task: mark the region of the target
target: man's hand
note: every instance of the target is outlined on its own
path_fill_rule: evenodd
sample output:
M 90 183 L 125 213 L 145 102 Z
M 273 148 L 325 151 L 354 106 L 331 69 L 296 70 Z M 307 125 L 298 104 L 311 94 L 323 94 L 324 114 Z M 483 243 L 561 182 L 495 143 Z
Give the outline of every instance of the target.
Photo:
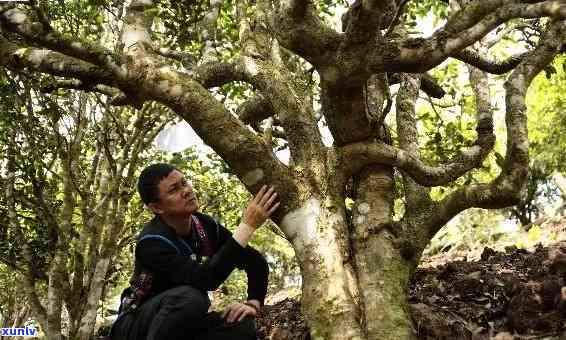
M 249 203 L 243 215 L 242 221 L 246 224 L 255 229 L 262 225 L 265 221 L 278 207 L 280 203 L 275 201 L 277 194 L 271 186 L 268 190 L 266 185 L 264 185 L 253 199 Z
M 277 193 L 275 192 L 273 187 L 268 188 L 264 185 L 254 198 L 249 203 L 243 214 L 242 220 L 236 229 L 233 235 L 234 239 L 243 247 L 246 247 L 248 242 L 258 227 L 262 225 L 269 216 L 279 207 L 280 203 L 275 201 L 277 197 Z
M 233 303 L 226 307 L 222 314 L 222 318 L 225 319 L 227 323 L 239 322 L 243 320 L 247 315 L 250 315 L 256 317 L 258 314 L 256 309 L 251 306 L 247 305 L 243 303 Z

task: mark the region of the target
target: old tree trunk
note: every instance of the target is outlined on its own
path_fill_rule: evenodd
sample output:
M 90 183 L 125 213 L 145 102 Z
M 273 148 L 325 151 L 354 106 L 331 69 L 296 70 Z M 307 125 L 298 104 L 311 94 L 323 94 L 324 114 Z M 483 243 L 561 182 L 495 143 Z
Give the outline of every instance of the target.
M 273 219 L 292 243 L 303 274 L 303 308 L 315 339 L 410 339 L 414 337 L 407 301 L 407 284 L 426 245 L 438 230 L 456 214 L 471 207 L 496 208 L 518 203 L 528 166 L 525 94 L 532 79 L 564 49 L 566 4 L 565 0 L 532 1 L 450 1 L 449 19 L 431 37 L 423 38 L 407 34 L 407 13 L 413 8 L 401 0 L 356 0 L 342 18 L 342 29 L 332 28 L 322 19 L 318 2 L 302 0 L 239 2 L 211 0 L 198 26 L 199 35 L 191 37 L 202 46 L 198 63 L 187 53 L 159 46 L 158 36 L 175 36 L 155 20 L 169 3 L 133 0 L 116 18 L 123 24 L 111 47 L 58 33 L 40 7 L 0 6 L 0 64 L 13 71 L 27 70 L 57 76 L 52 86 L 101 92 L 113 98 L 113 104 L 139 106 L 147 101 L 161 102 L 187 121 L 208 145 L 221 155 L 252 193 L 265 184 L 275 185 L 283 203 Z M 461 156 L 441 164 L 426 164 L 420 157 L 415 104 L 420 91 L 437 98 L 444 92 L 427 72 L 449 58 L 455 58 L 470 65 L 469 80 L 474 92 L 477 121 L 475 144 L 461 151 Z M 495 144 L 491 103 L 486 73 L 506 74 L 505 95 L 507 142 L 505 161 L 497 178 L 489 183 L 464 185 L 437 201 L 431 200 L 430 187 L 448 184 L 481 165 Z M 482 38 L 511 19 L 544 17 L 540 39 L 531 51 L 502 62 L 490 61 Z M 232 112 L 215 95 L 215 88 L 238 81 L 252 85 L 254 94 Z M 315 96 L 310 96 L 300 79 L 301 68 L 292 55 L 303 57 L 320 76 Z M 226 23 L 225 13 L 238 24 L 238 41 L 222 46 L 220 30 Z M 405 214 L 399 220 L 393 220 L 396 180 L 401 182 Z M 274 155 L 275 139 L 286 141 L 292 159 L 285 165 Z M 384 124 L 391 104 L 390 85 L 401 84 L 395 100 L 395 124 Z M 325 121 L 334 141 L 331 146 L 325 145 L 318 124 Z M 231 50 L 233 58 L 221 57 L 223 49 Z M 345 206 L 347 197 L 355 202 L 352 207 Z

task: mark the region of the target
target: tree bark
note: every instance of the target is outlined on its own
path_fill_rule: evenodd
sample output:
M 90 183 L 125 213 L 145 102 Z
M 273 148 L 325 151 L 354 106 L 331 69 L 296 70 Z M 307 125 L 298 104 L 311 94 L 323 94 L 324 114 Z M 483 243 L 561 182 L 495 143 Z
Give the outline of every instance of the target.
M 352 224 L 354 229 L 352 250 L 355 255 L 357 276 L 361 292 L 363 307 L 364 325 L 368 339 L 410 339 L 414 337 L 408 308 L 407 295 L 408 283 L 412 269 L 412 263 L 405 260 L 394 242 L 395 237 L 393 232 L 397 232 L 393 223 L 394 183 L 393 169 L 385 166 L 376 165 L 365 169 L 357 175 L 359 179 L 358 190 L 352 216 Z
M 204 32 L 204 59 L 189 73 L 175 69 L 156 56 L 151 34 L 156 4 L 151 0 L 133 0 L 128 8 L 119 41 L 120 56 L 97 45 L 93 49 L 35 25 L 19 9 L 0 4 L 0 65 L 75 79 L 56 85 L 117 94 L 111 103 L 139 107 L 151 99 L 167 106 L 192 126 L 198 135 L 222 157 L 252 193 L 265 184 L 274 184 L 283 203 L 273 217 L 294 246 L 303 277 L 303 308 L 311 326 L 313 339 L 414 339 L 407 303 L 407 285 L 422 251 L 440 227 L 458 213 L 470 207 L 497 208 L 517 203 L 527 173 L 528 151 L 524 98 L 530 81 L 564 46 L 564 0 L 530 1 L 473 1 L 454 12 L 444 27 L 425 40 L 406 37 L 395 28 L 405 1 L 355 1 L 347 13 L 343 34 L 325 26 L 313 1 L 297 0 L 282 1 L 275 9 L 268 0 L 259 0 L 250 12 L 251 2 L 239 2 L 241 58 L 228 64 L 215 61 L 212 40 L 223 1 L 212 1 Z M 431 166 L 420 158 L 415 112 L 421 76 L 406 73 L 428 71 L 451 56 L 496 73 L 515 68 L 506 84 L 507 152 L 501 173 L 493 182 L 463 186 L 438 202 L 431 201 L 429 187 L 448 184 L 482 164 L 494 144 L 493 125 L 486 77 L 472 69 L 472 84 L 477 95 L 478 137 L 475 144 L 449 163 Z M 82 191 L 98 186 L 100 201 L 93 198 L 89 209 L 105 211 L 85 219 L 91 239 L 72 243 L 89 257 L 75 261 L 76 280 L 69 288 L 64 280 L 69 277 L 62 254 L 64 241 L 73 231 L 72 212 L 77 196 L 71 192 L 72 161 L 63 156 L 65 200 L 58 250 L 50 270 L 49 303 L 45 311 L 36 294 L 33 275 L 26 276 L 26 288 L 40 321 L 53 336 L 60 336 L 60 300 L 85 306 L 71 308 L 78 339 L 86 339 L 92 331 L 104 280 L 112 254 L 113 236 L 123 230 L 124 222 L 117 217 L 129 200 L 121 200 L 124 160 L 143 149 L 142 141 L 120 156 L 108 141 L 114 136 L 105 135 L 102 154 L 108 174 L 100 175 Z M 513 18 L 535 18 L 549 16 L 549 31 L 542 36 L 538 47 L 520 58 L 497 66 L 465 50 L 500 25 Z M 320 76 L 321 111 L 333 137 L 334 147 L 324 147 L 311 101 L 301 93 L 285 63 L 270 54 L 269 47 L 279 44 L 309 61 Z M 272 120 L 261 137 L 258 129 L 251 130 L 219 101 L 209 89 L 234 81 L 244 81 L 254 87 L 259 99 L 241 107 L 242 118 L 258 127 L 265 118 Z M 402 84 L 397 98 L 397 145 L 393 145 L 384 122 L 389 100 L 387 74 L 396 73 Z M 281 125 L 291 154 L 291 165 L 279 162 L 270 143 L 271 125 L 276 118 Z M 402 174 L 406 213 L 399 221 L 392 220 L 397 169 Z M 354 183 L 352 212 L 345 208 L 345 188 L 350 179 Z M 159 48 L 160 55 L 176 55 Z M 127 184 L 134 171 L 129 167 Z M 76 298 L 85 292 L 86 300 Z M 271 44 L 272 33 L 278 44 Z M 13 34 L 22 39 L 7 39 Z M 35 43 L 25 47 L 25 40 Z
M 110 259 L 108 258 L 101 258 L 97 261 L 93 277 L 90 279 L 90 286 L 88 291 L 87 304 L 85 308 L 85 312 L 80 321 L 80 327 L 77 334 L 76 339 L 81 340 L 89 340 L 94 331 L 98 309 L 99 302 L 102 297 L 102 293 L 105 283 L 104 281 L 109 267 Z
M 286 215 L 281 224 L 283 230 L 289 232 L 296 231 L 291 240 L 299 260 L 303 281 L 302 292 L 303 310 L 309 321 L 312 338 L 333 340 L 337 339 L 358 340 L 365 339 L 360 322 L 359 295 L 355 275 L 348 261 L 349 255 L 348 251 L 347 226 L 342 203 L 328 196 L 318 198 L 313 196 L 299 208 Z

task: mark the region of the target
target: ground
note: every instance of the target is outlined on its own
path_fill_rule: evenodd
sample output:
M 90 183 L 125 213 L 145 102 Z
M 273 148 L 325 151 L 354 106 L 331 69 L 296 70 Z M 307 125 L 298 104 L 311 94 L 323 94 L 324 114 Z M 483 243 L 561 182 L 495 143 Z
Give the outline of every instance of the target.
M 531 251 L 509 247 L 500 252 L 488 248 L 484 248 L 481 258 L 475 261 L 465 259 L 449 262 L 439 257 L 425 259 L 416 272 L 410 287 L 410 300 L 413 319 L 420 339 L 493 339 L 497 340 L 518 339 L 566 339 L 566 243 L 563 242 L 544 247 L 540 245 Z M 260 339 L 271 340 L 293 339 L 302 340 L 310 339 L 305 321 L 300 312 L 300 304 L 297 298 L 290 297 L 281 299 L 277 303 L 265 307 L 263 315 L 258 321 Z

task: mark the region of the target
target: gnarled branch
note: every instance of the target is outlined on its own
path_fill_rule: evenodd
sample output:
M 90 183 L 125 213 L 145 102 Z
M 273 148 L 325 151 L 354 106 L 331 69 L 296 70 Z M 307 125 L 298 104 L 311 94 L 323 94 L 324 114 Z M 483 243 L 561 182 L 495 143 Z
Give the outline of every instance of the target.
M 400 69 L 413 72 L 424 72 L 439 64 L 445 59 L 479 40 L 502 23 L 514 18 L 530 18 L 549 17 L 562 18 L 566 17 L 566 4 L 560 0 L 550 0 L 531 4 L 527 3 L 509 3 L 503 0 L 497 0 L 486 2 L 472 2 L 454 15 L 443 28 L 439 30 L 427 39 L 410 39 L 399 45 L 395 40 L 389 48 L 398 51 L 400 58 L 387 63 L 381 52 L 377 52 L 370 60 L 367 67 L 374 72 L 379 72 L 387 68 Z
M 226 62 L 208 62 L 210 63 L 205 63 L 198 66 L 192 70 L 192 75 L 193 79 L 200 83 L 203 87 L 207 88 L 218 87 L 234 81 L 243 81 L 248 80 L 245 70 L 245 65 L 241 62 L 228 63 Z
M 27 67 L 33 70 L 57 76 L 66 77 L 77 78 L 81 80 L 85 83 L 95 83 L 113 86 L 117 80 L 113 72 L 90 63 L 49 50 L 29 47 L 22 47 L 9 41 L 0 34 L 0 65 L 5 66 L 13 70 L 22 70 Z
M 455 53 L 452 57 L 471 65 L 485 72 L 492 74 L 503 74 L 508 72 L 512 70 L 527 56 L 529 52 L 527 52 L 512 56 L 507 59 L 503 61 L 497 61 L 489 60 L 477 52 L 467 49 Z
M 3 29 L 17 34 L 31 43 L 45 47 L 51 50 L 56 51 L 68 56 L 73 57 L 98 66 L 114 73 L 122 73 L 119 65 L 115 62 L 118 58 L 113 52 L 101 46 L 91 42 L 83 41 L 76 37 L 67 37 L 53 30 L 48 30 L 45 23 L 33 22 L 26 13 L 17 8 L 14 8 L 2 11 L 0 6 L 0 24 Z
M 524 59 L 518 66 L 505 84 L 506 96 L 507 149 L 505 161 L 500 175 L 490 183 L 475 184 L 460 188 L 439 202 L 434 214 L 427 218 L 430 238 L 437 232 L 440 227 L 461 211 L 472 207 L 487 208 L 501 208 L 516 204 L 520 199 L 522 190 L 527 178 L 529 157 L 528 152 L 529 144 L 527 134 L 525 95 L 532 79 L 556 56 L 565 40 L 566 32 L 566 21 L 553 21 L 535 50 Z
M 383 143 L 363 142 L 345 145 L 339 149 L 342 165 L 347 176 L 355 173 L 364 167 L 374 163 L 379 164 L 384 164 L 396 167 L 408 173 L 418 184 L 426 186 L 438 186 L 448 184 L 464 174 L 468 171 L 479 166 L 493 145 L 494 140 L 486 141 L 485 146 L 476 145 L 463 152 L 461 157 L 443 165 L 435 166 L 426 165 L 424 162 L 414 155 L 408 152 Z
M 400 148 L 416 158 L 420 158 L 420 151 L 418 145 L 418 139 L 417 124 L 415 116 L 415 105 L 418 98 L 419 87 L 421 87 L 420 80 L 421 76 L 415 75 L 401 74 L 401 86 L 397 95 L 396 117 Z M 419 185 L 408 175 L 403 172 L 403 183 L 406 199 L 406 215 L 415 214 L 420 206 L 424 203 L 429 207 L 432 202 L 429 195 L 430 189 Z
M 270 103 L 266 98 L 260 95 L 256 95 L 251 98 L 245 102 L 237 109 L 236 113 L 239 118 L 246 124 L 253 124 L 258 123 L 274 115 L 274 113 Z
M 328 54 L 335 52 L 340 42 L 340 35 L 336 32 L 324 24 L 321 19 L 317 16 L 314 4 L 309 0 L 291 0 L 282 2 L 281 6 L 270 23 L 270 27 L 273 32 L 282 46 L 300 55 L 306 59 L 311 63 L 318 66 L 323 65 L 328 61 Z

